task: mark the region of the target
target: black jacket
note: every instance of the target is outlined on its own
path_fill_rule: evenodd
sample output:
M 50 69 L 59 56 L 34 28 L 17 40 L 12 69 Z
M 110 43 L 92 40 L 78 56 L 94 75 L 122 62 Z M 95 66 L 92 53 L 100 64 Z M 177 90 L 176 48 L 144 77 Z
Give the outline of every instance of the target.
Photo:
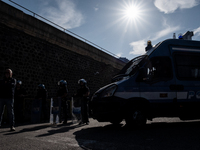
M 16 84 L 16 79 L 12 78 L 6 79 L 5 77 L 4 79 L 0 81 L 0 98 L 10 98 L 14 99 L 14 96 Z

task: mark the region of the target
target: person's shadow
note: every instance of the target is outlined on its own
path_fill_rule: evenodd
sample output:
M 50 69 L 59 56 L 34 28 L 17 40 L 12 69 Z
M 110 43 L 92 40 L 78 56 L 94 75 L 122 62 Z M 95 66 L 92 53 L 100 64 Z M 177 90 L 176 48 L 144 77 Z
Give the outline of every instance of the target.
M 64 125 L 62 124 L 55 126 L 57 127 L 52 127 L 52 130 L 49 130 L 48 133 L 38 135 L 37 137 L 41 137 L 50 136 L 56 134 L 67 132 L 70 130 L 81 127 L 82 126 L 84 125 L 77 125 L 79 124 L 71 126 L 70 125 L 74 124 L 72 123 L 68 123 Z
M 13 131 L 3 135 L 9 135 L 18 134 L 26 132 L 30 132 L 34 131 L 39 130 L 50 127 L 49 123 L 46 124 L 41 125 L 37 125 L 37 123 L 34 127 L 30 127 L 22 129 L 18 131 L 14 131 L 13 133 Z

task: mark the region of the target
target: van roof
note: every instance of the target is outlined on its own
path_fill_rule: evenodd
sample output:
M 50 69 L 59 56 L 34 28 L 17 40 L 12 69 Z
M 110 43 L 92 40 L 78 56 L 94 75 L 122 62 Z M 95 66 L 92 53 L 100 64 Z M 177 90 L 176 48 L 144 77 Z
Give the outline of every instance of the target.
M 151 49 L 145 53 L 145 55 L 149 55 L 154 52 L 157 48 L 163 47 L 163 51 L 162 51 L 163 53 L 165 48 L 166 49 L 167 47 L 167 50 L 169 46 L 184 47 L 189 47 L 200 48 L 200 41 L 191 40 L 175 39 L 167 39 L 163 41 L 158 43 L 151 48 L 153 49 Z
M 200 44 L 200 41 L 190 40 L 176 39 L 169 39 L 165 40 L 159 43 L 162 44 L 172 45 L 181 46 L 198 46 L 199 48 Z

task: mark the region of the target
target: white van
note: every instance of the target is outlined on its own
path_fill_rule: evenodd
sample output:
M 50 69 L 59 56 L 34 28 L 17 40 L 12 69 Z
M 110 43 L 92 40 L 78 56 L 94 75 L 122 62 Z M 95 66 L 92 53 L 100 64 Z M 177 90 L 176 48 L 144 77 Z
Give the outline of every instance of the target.
M 150 120 L 157 117 L 178 117 L 183 120 L 200 118 L 200 41 L 196 41 L 179 39 L 169 39 L 159 43 L 147 52 L 146 54 L 133 59 L 121 70 L 118 76 L 114 77 L 114 82 L 98 90 L 93 96 L 91 100 L 91 107 L 92 117 L 100 122 L 105 122 L 120 123 L 124 118 L 127 125 L 142 125 L 146 124 L 147 119 Z

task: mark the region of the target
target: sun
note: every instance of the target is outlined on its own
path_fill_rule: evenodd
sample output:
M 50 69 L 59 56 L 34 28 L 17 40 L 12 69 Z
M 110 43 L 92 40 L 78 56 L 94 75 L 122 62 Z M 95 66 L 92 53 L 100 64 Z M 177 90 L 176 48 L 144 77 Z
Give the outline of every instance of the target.
M 150 9 L 148 6 L 149 3 L 144 2 L 144 0 L 121 0 L 121 1 L 117 3 L 116 7 L 113 7 L 113 10 L 115 10 L 113 14 L 115 20 L 113 21 L 112 21 L 111 25 L 119 27 L 123 32 L 125 36 L 125 34 L 137 33 L 139 36 L 140 29 L 146 28 L 145 27 L 147 23 L 148 25 L 148 18 L 146 18 L 150 15 L 147 13 L 151 10 Z
M 134 23 L 134 24 L 138 24 L 140 21 L 144 19 L 144 15 L 146 15 L 146 9 L 147 11 L 146 4 L 143 0 L 123 0 L 121 4 L 121 8 L 119 9 L 121 14 L 121 17 L 120 18 L 125 22 L 126 22 L 131 25 Z
M 124 14 L 125 18 L 129 19 L 130 20 L 134 20 L 139 18 L 140 16 L 141 11 L 139 7 L 135 5 L 129 5 L 131 6 L 127 6 L 124 11 Z

